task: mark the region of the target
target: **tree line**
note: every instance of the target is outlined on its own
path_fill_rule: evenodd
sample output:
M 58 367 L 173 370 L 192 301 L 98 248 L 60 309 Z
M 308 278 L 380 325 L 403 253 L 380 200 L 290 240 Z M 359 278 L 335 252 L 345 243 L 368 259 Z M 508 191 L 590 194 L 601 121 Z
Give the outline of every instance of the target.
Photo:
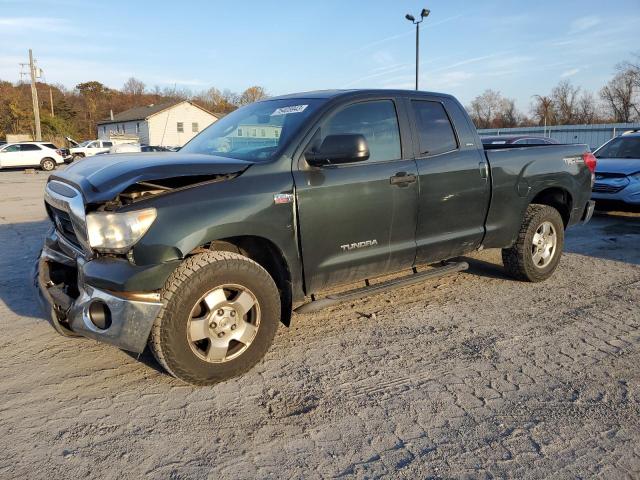
M 109 118 L 111 111 L 115 114 L 134 107 L 188 99 L 214 113 L 226 114 L 242 106 L 267 97 L 267 93 L 262 86 L 252 86 L 241 93 L 213 88 L 197 92 L 187 89 L 154 87 L 149 89 L 142 81 L 135 78 L 129 78 L 120 89 L 112 89 L 97 81 L 82 82 L 70 90 L 59 84 L 37 83 L 42 133 L 43 139 L 56 141 L 62 144 L 64 137 L 69 136 L 79 141 L 96 137 L 96 122 Z M 30 83 L 13 83 L 0 80 L 0 139 L 4 139 L 7 134 L 34 134 L 35 130 Z
M 118 113 L 133 107 L 179 100 L 190 100 L 214 113 L 228 113 L 241 106 L 268 97 L 267 93 L 262 86 L 252 86 L 241 93 L 213 88 L 197 92 L 188 89 L 148 87 L 140 80 L 130 77 L 120 89 L 112 89 L 97 81 L 82 82 L 71 89 L 55 84 L 37 83 L 43 139 L 61 141 L 67 135 L 79 140 L 95 138 L 97 121 L 109 118 L 110 112 Z M 489 89 L 478 96 L 466 107 L 477 128 L 505 128 L 521 126 L 532 126 L 640 121 L 640 53 L 632 60 L 617 65 L 614 76 L 596 94 L 586 91 L 566 80 L 562 81 L 547 94 L 533 94 L 528 115 L 518 110 L 513 99 L 503 96 L 500 92 Z M 0 80 L 0 138 L 4 139 L 7 134 L 34 134 L 34 125 L 30 85 L 26 83 L 15 84 Z
M 626 123 L 640 120 L 640 55 L 636 55 L 636 61 L 627 61 L 617 65 L 614 76 L 599 91 L 596 95 L 579 87 L 566 80 L 561 81 L 547 94 L 537 94 L 532 96 L 529 112 L 525 114 L 517 109 L 514 100 L 503 96 L 500 92 L 489 89 L 474 98 L 466 108 L 473 120 L 477 128 L 504 128 L 529 126 L 612 123 Z

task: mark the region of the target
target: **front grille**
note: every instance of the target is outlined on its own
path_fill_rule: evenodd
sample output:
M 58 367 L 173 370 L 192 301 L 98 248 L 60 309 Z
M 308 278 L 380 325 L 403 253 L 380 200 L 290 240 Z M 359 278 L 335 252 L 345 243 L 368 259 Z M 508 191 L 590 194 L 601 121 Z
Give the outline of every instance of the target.
M 596 183 L 593 188 L 593 192 L 600 193 L 616 193 L 620 191 L 625 188 L 626 185 L 621 186 L 617 186 L 604 184 L 600 184 Z
M 81 249 L 81 246 L 76 234 L 70 217 L 68 213 L 50 205 L 47 205 L 51 218 L 54 223 L 59 234 L 61 235 L 75 246 Z

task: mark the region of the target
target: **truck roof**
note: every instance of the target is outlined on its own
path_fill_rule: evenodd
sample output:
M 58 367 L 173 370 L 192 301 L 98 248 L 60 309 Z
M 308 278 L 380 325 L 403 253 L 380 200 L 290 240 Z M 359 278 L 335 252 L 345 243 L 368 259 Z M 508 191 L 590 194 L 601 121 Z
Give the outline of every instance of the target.
M 453 98 L 451 95 L 442 93 L 399 89 L 332 89 L 328 90 L 319 90 L 295 93 L 268 98 L 268 100 L 279 100 L 284 99 L 307 98 L 329 99 L 333 98 L 355 95 L 375 94 L 386 95 L 405 95 L 409 94 L 413 96 L 436 96 Z

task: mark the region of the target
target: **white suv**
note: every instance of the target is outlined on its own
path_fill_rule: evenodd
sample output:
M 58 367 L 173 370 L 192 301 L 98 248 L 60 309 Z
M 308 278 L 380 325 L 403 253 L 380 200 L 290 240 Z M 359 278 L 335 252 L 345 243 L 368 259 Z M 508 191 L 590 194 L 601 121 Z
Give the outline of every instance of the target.
M 0 168 L 21 167 L 32 167 L 39 166 L 42 170 L 51 171 L 55 169 L 57 165 L 65 163 L 63 157 L 53 144 L 41 142 L 22 142 L 20 143 L 11 143 L 0 146 Z

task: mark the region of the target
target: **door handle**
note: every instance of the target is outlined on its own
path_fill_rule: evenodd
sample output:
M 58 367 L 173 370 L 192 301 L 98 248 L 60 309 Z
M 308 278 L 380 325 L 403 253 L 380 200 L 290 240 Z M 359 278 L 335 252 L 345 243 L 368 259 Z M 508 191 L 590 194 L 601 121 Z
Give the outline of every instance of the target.
M 399 186 L 404 187 L 402 186 L 407 186 L 412 183 L 416 182 L 416 176 L 413 174 L 409 174 L 406 172 L 399 172 L 394 175 L 390 177 L 390 184 Z
M 488 178 L 488 166 L 486 162 L 482 161 L 478 164 L 479 167 L 481 178 L 486 179 Z

